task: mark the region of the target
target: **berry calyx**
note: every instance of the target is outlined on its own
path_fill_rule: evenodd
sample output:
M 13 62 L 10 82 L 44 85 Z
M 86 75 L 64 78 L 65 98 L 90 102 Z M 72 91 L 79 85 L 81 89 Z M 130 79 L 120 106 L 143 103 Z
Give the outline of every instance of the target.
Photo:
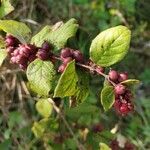
M 117 81 L 118 79 L 118 75 L 117 71 L 113 70 L 110 70 L 109 74 L 108 72 L 109 79 L 113 81 Z
M 115 86 L 115 93 L 119 95 L 121 95 L 125 93 L 125 89 L 126 89 L 124 85 L 120 84 L 119 84 Z

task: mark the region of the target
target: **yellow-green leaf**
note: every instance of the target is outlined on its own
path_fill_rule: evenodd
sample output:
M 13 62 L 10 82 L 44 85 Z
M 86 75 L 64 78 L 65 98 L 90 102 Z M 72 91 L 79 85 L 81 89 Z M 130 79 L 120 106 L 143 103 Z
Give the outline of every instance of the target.
M 1 0 L 0 11 L 0 18 L 2 18 L 8 14 L 15 9 L 14 8 L 11 4 L 10 1 L 11 0 Z
M 53 84 L 53 82 L 56 72 L 55 72 L 53 63 L 50 61 L 43 61 L 39 59 L 36 59 L 36 60 L 29 64 L 28 68 L 27 69 L 27 77 L 29 81 L 31 89 L 31 90 L 41 96 L 48 96 L 49 92 L 52 88 Z
M 71 61 L 70 64 L 69 62 L 66 68 L 62 74 L 55 89 L 54 93 L 54 97 L 63 97 L 61 98 L 74 95 L 76 91 L 76 86 L 78 79 L 77 74 L 75 68 L 75 61 Z
M 31 31 L 27 25 L 23 23 L 17 21 L 11 20 L 0 20 L 0 30 L 4 30 L 3 31 L 12 35 L 17 38 L 20 42 L 25 43 L 26 43 L 26 41 L 29 37 L 31 33 Z
M 106 111 L 111 108 L 115 101 L 115 95 L 114 91 L 113 86 L 106 86 L 102 89 L 101 94 L 101 102 L 104 109 Z
M 36 104 L 36 108 L 40 115 L 41 115 L 46 118 L 50 116 L 51 115 L 53 106 L 52 105 L 48 100 L 49 99 L 39 99 L 37 103 Z
M 126 54 L 127 54 L 130 42 L 131 34 L 130 30 L 126 27 L 121 25 L 106 30 L 100 33 L 92 42 L 90 49 L 90 56 L 91 60 L 97 64 L 105 67 L 110 66 L 122 60 Z

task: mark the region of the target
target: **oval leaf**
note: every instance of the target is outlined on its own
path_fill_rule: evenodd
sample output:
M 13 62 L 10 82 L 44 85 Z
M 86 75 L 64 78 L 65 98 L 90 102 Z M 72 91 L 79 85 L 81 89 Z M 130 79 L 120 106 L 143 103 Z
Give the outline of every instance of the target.
M 0 29 L 6 32 L 7 33 L 11 34 L 12 35 L 17 38 L 20 42 L 25 43 L 26 43 L 26 39 L 30 38 L 29 37 L 29 33 L 30 35 L 31 31 L 28 26 L 23 23 L 12 20 L 0 20 Z
M 101 94 L 101 102 L 105 111 L 106 111 L 111 108 L 115 101 L 115 95 L 114 90 L 112 86 L 106 86 L 102 89 Z
M 124 58 L 124 57 L 127 53 L 129 47 L 131 35 L 131 33 L 129 29 L 127 27 L 123 26 L 119 25 L 121 26 L 114 27 L 106 30 L 100 33 L 92 42 L 90 49 L 90 57 L 92 61 L 99 65 L 106 67 L 114 64 L 118 62 Z
M 51 115 L 53 106 L 52 105 L 47 99 L 42 99 L 38 100 L 38 102 L 36 104 L 36 108 L 40 115 L 41 115 L 46 118 L 50 116 Z
M 54 97 L 61 97 L 61 98 L 74 95 L 76 91 L 76 86 L 78 79 L 77 74 L 75 70 L 75 61 L 71 61 L 67 66 L 60 78 L 54 92 Z
M 58 48 L 60 48 L 64 47 L 68 39 L 74 36 L 75 35 L 78 28 L 78 25 L 76 20 L 72 18 L 73 19 L 71 19 L 64 24 L 59 27 L 56 30 L 56 26 L 54 24 L 54 28 L 50 26 L 47 26 L 42 29 L 39 33 L 32 38 L 31 42 L 36 44 L 37 46 L 41 46 L 44 41 L 48 41 L 49 42 Z M 55 31 L 54 29 L 55 27 Z
M 11 4 L 10 1 L 11 0 L 1 0 L 0 11 L 0 18 L 2 18 L 8 14 L 15 9 L 14 8 Z
M 48 96 L 49 91 L 52 89 L 53 81 L 55 76 L 55 72 L 53 63 L 49 61 L 43 61 L 39 59 L 36 59 L 36 60 L 29 64 L 29 65 L 27 69 L 27 77 L 31 86 L 33 91 L 37 93 L 38 95 L 43 96 Z
M 138 84 L 140 84 L 140 81 L 135 79 L 130 79 L 126 80 L 120 83 L 123 84 L 124 84 L 128 86 Z

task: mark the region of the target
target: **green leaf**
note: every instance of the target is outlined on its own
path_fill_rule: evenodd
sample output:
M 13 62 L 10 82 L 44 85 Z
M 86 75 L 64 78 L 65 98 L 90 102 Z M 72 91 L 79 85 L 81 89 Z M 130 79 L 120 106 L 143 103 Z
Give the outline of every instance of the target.
M 69 62 L 66 68 L 62 74 L 55 89 L 54 93 L 54 97 L 61 97 L 61 98 L 74 95 L 76 91 L 78 78 L 77 75 L 75 68 L 75 61 L 71 61 L 70 64 Z
M 90 57 L 92 61 L 98 65 L 100 65 L 104 67 L 110 66 L 122 60 L 126 54 L 127 54 L 130 42 L 131 34 L 130 30 L 127 27 L 123 26 L 120 25 L 106 30 L 100 33 L 92 42 L 90 49 Z
M 45 118 L 50 116 L 51 115 L 53 106 L 51 104 L 48 100 L 49 99 L 42 99 L 38 100 L 38 102 L 36 104 L 36 108 L 40 115 L 41 114 L 44 118 L 45 116 Z
M 15 9 L 14 8 L 11 4 L 10 1 L 11 0 L 1 0 L 0 11 L 0 18 L 2 18 L 8 14 Z
M 6 139 L 8 140 L 4 140 L 4 141 L 0 143 L 0 149 L 3 150 L 10 150 L 11 148 L 11 143 L 12 143 L 11 139 Z
M 89 76 L 87 75 L 88 74 L 80 70 L 77 71 L 78 76 L 78 80 L 77 89 L 75 96 L 78 104 L 81 103 L 88 97 L 89 93 Z
M 55 29 L 54 30 L 55 25 L 54 27 L 48 26 L 44 27 L 39 33 L 32 38 L 31 42 L 36 44 L 37 46 L 41 46 L 41 45 L 44 41 L 48 41 L 49 42 L 58 48 L 60 48 L 64 47 L 68 39 L 74 36 L 78 28 L 78 25 L 76 20 L 72 18 L 73 19 L 71 19 L 61 26 L 59 28 Z
M 135 79 L 130 79 L 126 80 L 120 83 L 123 84 L 124 84 L 128 86 L 138 84 L 140 83 L 140 81 Z
M 49 92 L 52 88 L 53 84 L 53 82 L 55 75 L 56 72 L 55 72 L 53 63 L 49 61 L 43 61 L 39 59 L 36 59 L 36 60 L 29 64 L 28 68 L 27 69 L 27 77 L 31 86 L 32 90 L 36 93 L 41 96 L 48 96 Z
M 36 138 L 38 138 L 42 137 L 49 124 L 49 120 L 46 118 L 43 119 L 38 122 L 34 122 L 33 126 L 32 127 L 32 131 L 34 134 Z
M 47 36 L 51 33 L 52 29 L 52 27 L 48 25 L 46 26 L 38 33 L 34 36 L 32 37 L 31 42 L 33 44 L 34 44 L 39 47 L 43 44 L 46 39 Z
M 100 150 L 111 150 L 111 148 L 107 145 L 105 143 L 101 143 L 99 144 L 100 146 Z
M 106 111 L 111 108 L 114 103 L 115 99 L 115 97 L 114 90 L 112 86 L 106 86 L 102 89 L 101 94 L 101 102 L 105 111 Z
M 0 67 L 7 56 L 7 53 L 5 49 L 0 49 Z
M 97 113 L 95 112 L 99 111 L 99 108 L 94 105 L 87 103 L 83 102 L 83 103 L 76 107 L 69 109 L 71 108 L 67 109 L 66 109 L 65 113 L 67 117 L 71 118 L 75 118 L 73 119 L 77 118 L 77 119 L 81 116 L 85 114 L 87 115 L 91 115 Z
M 29 36 L 31 33 L 31 31 L 28 26 L 23 23 L 17 21 L 11 20 L 0 20 L 0 29 L 6 32 L 7 33 L 8 33 L 12 35 L 17 38 L 20 42 L 25 43 L 26 43 L 26 41 L 29 37 Z

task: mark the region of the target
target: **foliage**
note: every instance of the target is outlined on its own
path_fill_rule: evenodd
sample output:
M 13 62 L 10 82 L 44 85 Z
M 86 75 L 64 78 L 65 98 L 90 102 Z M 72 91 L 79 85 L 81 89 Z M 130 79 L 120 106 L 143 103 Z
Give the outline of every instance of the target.
M 41 60 L 36 53 L 36 58 L 28 64 L 25 80 L 29 86 L 31 96 L 28 103 L 33 102 L 33 99 L 37 100 L 35 107 L 37 111 L 28 115 L 32 116 L 32 133 L 31 130 L 31 123 L 27 122 L 20 112 L 9 116 L 7 128 L 5 128 L 5 124 L 1 123 L 4 118 L 0 116 L 0 121 L 3 129 L 1 133 L 4 138 L 0 145 L 0 149 L 6 149 L 13 148 L 14 144 L 19 143 L 16 148 L 25 149 L 54 149 L 80 149 L 80 146 L 86 149 L 110 149 L 112 139 L 120 137 L 120 133 L 125 136 L 125 141 L 128 137 L 138 147 L 142 149 L 149 148 L 149 137 L 147 134 L 149 130 L 148 123 L 148 99 L 132 102 L 136 104 L 136 113 L 125 117 L 120 116 L 116 117 L 112 111 L 116 101 L 116 93 L 115 88 L 117 84 L 121 84 L 129 91 L 133 92 L 132 85 L 139 85 L 139 80 L 134 79 L 135 75 L 130 75 L 133 77 L 124 81 L 111 81 L 106 73 L 109 72 L 109 68 L 104 71 L 106 72 L 99 71 L 100 67 L 118 67 L 116 64 L 124 58 L 128 51 L 130 43 L 131 34 L 128 26 L 135 18 L 132 16 L 136 14 L 136 0 L 132 1 L 119 1 L 114 3 L 103 0 L 101 2 L 84 0 L 85 1 L 73 0 L 68 7 L 74 7 L 72 13 L 77 7 L 81 7 L 84 11 L 88 12 L 87 17 L 82 17 L 77 10 L 74 16 L 81 17 L 80 22 L 81 28 L 74 17 L 65 23 L 59 22 L 53 26 L 47 25 L 39 32 L 32 37 L 30 27 L 21 22 L 12 20 L 0 20 L 0 27 L 2 31 L 12 35 L 20 41 L 19 45 L 23 44 L 27 45 L 32 44 L 37 46 L 38 50 L 43 48 L 43 43 L 46 42 L 52 47 L 49 52 L 50 56 L 48 60 Z M 67 47 L 76 47 L 82 49 L 87 58 L 84 58 L 85 63 L 80 63 L 75 59 L 68 62 L 62 74 L 56 72 L 59 65 L 60 64 L 54 61 L 64 59 L 59 57 L 60 49 Z M 120 70 L 126 70 L 130 71 L 131 64 L 131 73 L 133 63 L 129 64 L 136 54 L 130 58 L 127 56 L 121 64 Z M 6 51 L 7 47 L 2 37 L 0 56 L 1 66 L 5 59 L 13 56 L 6 57 Z M 148 69 L 140 74 L 140 79 L 144 80 L 144 85 L 148 86 Z M 11 4 L 7 0 L 9 8 L 0 10 L 6 10 L 8 11 L 0 13 L 3 17 L 9 13 L 12 9 Z M 90 62 L 85 62 L 89 56 L 93 64 L 89 65 Z M 27 137 L 21 143 L 20 135 Z M 104 76 L 104 86 L 102 89 L 103 81 L 99 76 Z M 82 31 L 83 24 L 85 25 L 86 33 Z M 63 9 L 60 14 L 61 16 L 66 15 Z M 99 30 L 104 30 L 99 34 L 95 37 Z M 144 122 L 144 127 L 138 126 Z M 135 63 L 141 63 L 141 59 L 137 61 Z M 92 27 L 97 25 L 97 30 Z M 118 24 L 125 24 L 128 28 L 124 26 Z M 53 7 L 54 3 L 48 7 Z M 135 24 L 129 28 L 134 28 Z M 78 27 L 81 29 L 77 33 Z M 108 111 L 104 113 L 103 109 Z M 34 111 L 34 106 L 31 107 Z M 9 28 L 11 24 L 12 28 Z M 131 32 L 134 34 L 134 30 Z M 96 77 L 92 74 L 97 75 Z M 144 29 L 148 26 L 146 25 Z M 87 34 L 89 35 L 87 39 Z

